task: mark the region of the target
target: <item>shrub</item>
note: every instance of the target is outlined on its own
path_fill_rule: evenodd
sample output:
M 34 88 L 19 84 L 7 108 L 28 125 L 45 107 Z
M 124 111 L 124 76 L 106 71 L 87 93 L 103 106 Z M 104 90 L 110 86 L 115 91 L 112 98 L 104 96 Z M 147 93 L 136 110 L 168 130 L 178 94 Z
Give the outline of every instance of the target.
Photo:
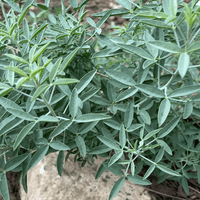
M 58 174 L 62 176 L 62 167 L 64 160 L 64 151 L 68 152 L 66 158 L 71 154 L 75 154 L 75 160 L 81 162 L 83 166 L 86 162 L 91 163 L 99 156 L 107 158 L 98 169 L 95 179 L 99 178 L 106 169 L 120 177 L 113 187 L 109 197 L 110 200 L 119 192 L 126 178 L 134 183 L 142 185 L 148 185 L 152 183 L 147 179 L 151 173 L 159 177 L 159 184 L 166 179 L 176 180 L 181 184 L 188 195 L 189 191 L 187 179 L 197 177 L 200 183 L 199 155 L 200 150 L 199 137 L 199 119 L 200 115 L 199 106 L 200 99 L 199 72 L 199 54 L 200 50 L 199 31 L 199 8 L 194 0 L 190 4 L 186 4 L 179 0 L 150 1 L 143 5 L 141 0 L 135 3 L 128 0 L 115 0 L 124 8 L 120 9 L 114 9 L 93 14 L 101 19 L 96 23 L 89 17 L 85 23 L 81 22 L 86 13 L 84 9 L 88 0 L 83 0 L 79 5 L 76 0 L 70 1 L 75 13 L 70 14 L 61 1 L 61 13 L 57 16 L 48 12 L 49 1 L 44 5 L 37 4 L 32 0 L 27 0 L 21 8 L 14 1 L 5 0 L 12 8 L 8 13 L 4 13 L 5 20 L 0 23 L 1 30 L 0 35 L 0 72 L 1 76 L 0 89 L 0 130 L 1 174 L 0 191 L 5 200 L 9 199 L 6 176 L 6 172 L 11 171 L 21 172 L 21 180 L 24 190 L 27 191 L 27 172 L 32 168 L 46 155 L 53 152 L 59 151 L 57 163 Z M 108 35 L 101 34 L 101 27 L 109 17 L 115 15 L 121 15 L 131 23 L 113 27 L 115 31 Z M 48 21 L 41 21 L 36 17 L 33 24 L 28 23 L 25 16 L 32 5 L 37 6 L 45 11 L 41 12 L 48 14 Z M 148 169 L 143 177 L 138 175 L 145 165 Z M 3 11 L 3 3 L 0 1 Z

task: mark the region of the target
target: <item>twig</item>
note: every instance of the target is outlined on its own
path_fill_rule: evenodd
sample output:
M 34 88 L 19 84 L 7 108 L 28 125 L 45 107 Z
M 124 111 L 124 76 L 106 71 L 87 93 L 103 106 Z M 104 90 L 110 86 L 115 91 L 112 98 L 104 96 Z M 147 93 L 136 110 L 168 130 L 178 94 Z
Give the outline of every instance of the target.
M 188 187 L 192 190 L 193 190 L 199 194 L 200 194 L 200 192 L 197 190 L 190 186 Z
M 153 189 L 146 188 L 143 190 L 147 190 L 151 192 L 152 192 L 165 196 L 172 198 L 174 198 L 182 200 L 187 200 L 187 199 L 173 196 L 163 193 L 153 190 Z
M 109 79 L 111 79 L 109 77 L 105 75 L 98 72 L 96 72 L 96 74 L 106 78 Z

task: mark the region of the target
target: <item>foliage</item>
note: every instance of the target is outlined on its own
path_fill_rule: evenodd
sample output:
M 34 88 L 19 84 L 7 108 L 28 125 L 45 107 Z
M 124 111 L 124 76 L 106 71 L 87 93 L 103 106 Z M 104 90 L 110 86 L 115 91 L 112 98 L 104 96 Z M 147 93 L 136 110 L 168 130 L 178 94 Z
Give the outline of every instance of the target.
M 81 162 L 83 166 L 86 162 L 91 163 L 99 156 L 107 158 L 98 169 L 96 180 L 106 169 L 120 177 L 113 187 L 109 199 L 113 198 L 121 189 L 126 178 L 139 185 L 148 185 L 152 183 L 147 179 L 151 173 L 159 177 L 159 184 L 166 179 L 176 180 L 182 185 L 186 193 L 189 192 L 187 178 L 200 178 L 199 158 L 200 154 L 199 132 L 199 119 L 200 115 L 199 106 L 200 99 L 199 72 L 199 59 L 200 47 L 199 34 L 200 8 L 196 5 L 197 1 L 193 0 L 190 4 L 186 4 L 179 0 L 152 1 L 143 5 L 141 0 L 135 3 L 129 0 L 115 0 L 124 8 L 110 10 L 93 14 L 94 17 L 101 17 L 97 24 L 91 18 L 87 18 L 85 23 L 81 22 L 87 12 L 83 10 L 88 0 L 83 0 L 79 5 L 76 0 L 70 1 L 75 13 L 69 14 L 69 8 L 65 8 L 63 0 L 61 0 L 61 12 L 58 16 L 51 13 L 48 14 L 49 21 L 41 21 L 36 17 L 34 23 L 28 23 L 25 17 L 29 9 L 33 5 L 43 9 L 43 13 L 48 12 L 49 0 L 45 1 L 45 5 L 40 5 L 31 0 L 26 1 L 21 8 L 14 1 L 4 0 L 12 9 L 6 14 L 2 2 L 0 1 L 5 20 L 0 23 L 0 56 L 0 150 L 1 160 L 0 164 L 1 172 L 0 191 L 5 200 L 10 199 L 7 187 L 6 172 L 11 171 L 21 172 L 21 181 L 25 191 L 27 191 L 27 172 L 32 168 L 46 155 L 53 152 L 59 151 L 57 163 L 58 173 L 62 175 L 63 152 L 67 151 L 66 161 L 70 154 L 75 154 L 75 160 Z M 116 30 L 109 35 L 101 34 L 101 27 L 109 17 L 115 15 L 120 15 L 129 21 L 128 25 L 112 27 Z M 138 175 L 145 166 L 149 166 L 143 178 Z

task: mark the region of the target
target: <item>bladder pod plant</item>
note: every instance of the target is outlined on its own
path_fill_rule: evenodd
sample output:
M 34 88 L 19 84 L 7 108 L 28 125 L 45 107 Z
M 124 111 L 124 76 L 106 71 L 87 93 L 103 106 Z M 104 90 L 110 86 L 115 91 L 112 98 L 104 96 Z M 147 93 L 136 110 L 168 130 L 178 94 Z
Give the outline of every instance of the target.
M 74 10 L 74 14 L 69 14 L 69 8 L 65 8 L 63 0 L 61 3 L 61 13 L 57 16 L 49 12 L 49 1 L 45 1 L 45 5 L 38 4 L 32 0 L 27 0 L 20 8 L 15 1 L 8 0 L 3 1 L 12 7 L 7 14 L 1 1 L 1 7 L 4 14 L 4 20 L 0 24 L 0 75 L 0 144 L 1 160 L 0 164 L 1 172 L 0 191 L 5 200 L 9 199 L 6 176 L 6 172 L 11 171 L 21 172 L 21 180 L 25 191 L 27 191 L 27 172 L 32 168 L 46 155 L 53 152 L 59 151 L 57 165 L 58 173 L 62 176 L 62 167 L 64 160 L 64 151 L 68 151 L 65 161 L 71 153 L 76 154 L 75 159 L 83 164 L 87 162 L 92 162 L 99 156 L 107 158 L 98 169 L 95 179 L 99 178 L 106 169 L 120 177 L 113 187 L 109 197 L 110 200 L 120 191 L 126 179 L 141 185 L 148 185 L 152 183 L 147 179 L 152 173 L 159 177 L 159 183 L 167 179 L 177 180 L 183 187 L 186 193 L 189 193 L 187 178 L 197 178 L 200 182 L 199 153 L 200 149 L 199 140 L 199 68 L 199 8 L 194 1 L 187 5 L 180 0 L 176 1 L 172 0 L 153 1 L 144 5 L 139 1 L 134 3 L 129 0 L 116 0 L 123 8 L 104 11 L 93 15 L 101 18 L 96 24 L 91 18 L 87 18 L 85 24 L 81 22 L 87 12 L 84 10 L 87 0 L 82 1 L 79 5 L 77 0 L 70 1 Z M 115 30 L 109 36 L 101 33 L 101 27 L 109 17 L 116 15 L 121 15 L 131 23 L 113 27 Z M 48 16 L 48 21 L 40 21 L 38 14 L 33 24 L 28 23 L 25 16 L 31 6 L 39 6 Z M 143 177 L 139 175 L 144 165 L 149 167 Z M 96 51 L 97 47 L 101 50 Z

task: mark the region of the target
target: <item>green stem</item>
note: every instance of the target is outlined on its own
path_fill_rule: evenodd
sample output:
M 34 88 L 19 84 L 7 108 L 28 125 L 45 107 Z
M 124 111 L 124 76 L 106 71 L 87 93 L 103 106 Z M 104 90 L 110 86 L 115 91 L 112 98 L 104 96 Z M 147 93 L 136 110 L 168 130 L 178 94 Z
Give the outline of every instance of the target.
M 41 95 L 42 99 L 43 100 L 45 105 L 46 105 L 53 116 L 57 118 L 56 114 L 51 106 L 47 101 L 43 95 Z

